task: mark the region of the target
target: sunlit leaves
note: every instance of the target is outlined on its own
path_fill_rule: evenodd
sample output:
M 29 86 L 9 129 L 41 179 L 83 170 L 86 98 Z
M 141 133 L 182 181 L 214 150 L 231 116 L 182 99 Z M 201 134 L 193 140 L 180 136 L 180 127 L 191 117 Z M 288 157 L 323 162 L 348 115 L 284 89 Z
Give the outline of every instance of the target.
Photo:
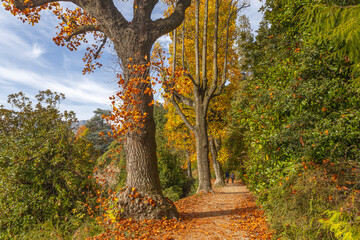
M 112 108 L 112 114 L 109 116 L 103 116 L 110 125 L 111 125 L 113 133 L 113 137 L 125 136 L 126 133 L 140 133 L 144 127 L 148 113 L 142 110 L 155 104 L 154 100 L 147 105 L 149 106 L 145 106 L 143 100 L 143 96 L 152 97 L 155 90 L 153 90 L 152 85 L 156 83 L 156 81 L 161 81 L 147 75 L 152 62 L 142 65 L 135 64 L 131 61 L 129 61 L 128 68 L 130 79 L 124 79 L 122 74 L 118 74 L 118 82 L 119 90 L 114 96 L 110 97 Z

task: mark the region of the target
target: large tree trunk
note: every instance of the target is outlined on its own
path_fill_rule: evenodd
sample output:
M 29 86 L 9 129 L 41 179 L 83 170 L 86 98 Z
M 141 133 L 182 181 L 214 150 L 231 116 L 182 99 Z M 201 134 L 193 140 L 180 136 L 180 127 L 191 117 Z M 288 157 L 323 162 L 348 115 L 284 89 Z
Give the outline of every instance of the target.
M 132 86 L 140 90 L 138 94 L 133 93 L 132 98 L 138 103 L 137 109 L 142 115 L 146 115 L 142 127 L 139 123 L 133 122 L 136 127 L 132 130 L 126 133 L 125 147 L 126 155 L 126 168 L 127 172 L 126 187 L 125 191 L 119 193 L 117 196 L 119 200 L 118 204 L 122 217 L 130 217 L 136 219 L 160 219 L 164 217 L 169 218 L 178 217 L 178 213 L 174 204 L 162 195 L 158 170 L 156 150 L 155 131 L 155 123 L 153 117 L 153 94 L 143 92 L 148 88 L 151 88 L 150 75 L 149 67 L 143 74 L 134 74 L 134 68 L 129 68 L 128 64 L 139 66 L 143 66 L 148 63 L 152 44 L 146 41 L 142 41 L 144 36 L 133 35 L 134 37 L 129 43 L 136 42 L 140 43 L 135 48 L 130 44 L 124 47 L 124 40 L 121 46 L 115 48 L 122 61 L 123 77 L 125 81 L 125 87 L 135 81 L 134 78 L 139 78 L 143 80 L 134 86 Z M 134 110 L 134 106 L 128 106 L 128 111 Z M 130 57 L 133 60 L 129 61 Z
M 216 140 L 213 138 L 211 138 L 209 143 L 211 152 L 214 169 L 216 178 L 214 185 L 217 186 L 224 186 L 225 184 L 224 174 L 222 168 L 221 163 L 216 159 L 218 158 L 219 144 L 216 144 Z
M 211 180 L 209 158 L 208 136 L 207 132 L 206 115 L 206 111 L 203 110 L 201 104 L 197 104 L 198 108 L 196 114 L 196 124 L 194 129 L 194 133 L 196 142 L 196 146 L 197 160 L 199 180 L 199 185 L 196 193 L 203 192 L 213 192 L 211 185 Z

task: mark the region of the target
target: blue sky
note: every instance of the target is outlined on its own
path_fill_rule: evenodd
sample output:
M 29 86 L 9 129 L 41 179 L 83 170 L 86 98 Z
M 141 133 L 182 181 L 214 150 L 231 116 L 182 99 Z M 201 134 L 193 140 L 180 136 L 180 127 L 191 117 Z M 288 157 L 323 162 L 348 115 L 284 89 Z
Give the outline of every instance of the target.
M 44 13 L 39 23 L 34 26 L 28 24 L 24 24 L 9 13 L 0 5 L 0 105 L 10 106 L 6 103 L 8 95 L 17 92 L 22 91 L 30 98 L 37 94 L 39 90 L 44 90 L 49 89 L 53 91 L 65 93 L 66 99 L 61 105 L 61 110 L 74 110 L 79 120 L 88 119 L 93 115 L 93 111 L 97 108 L 109 109 L 109 97 L 114 94 L 117 89 L 115 75 L 113 69 L 116 58 L 114 51 L 108 47 L 105 51 L 102 61 L 103 67 L 91 74 L 82 75 L 82 71 L 84 64 L 82 60 L 86 46 L 80 47 L 78 51 L 72 52 L 64 47 L 56 46 L 52 39 L 55 35 L 58 20 L 50 12 Z M 257 29 L 259 21 L 261 20 L 261 14 L 257 12 L 261 4 L 258 0 L 250 0 L 251 6 L 242 13 L 248 15 L 253 29 Z M 120 10 L 129 21 L 131 19 L 132 9 L 132 2 L 116 1 Z M 158 4 L 153 15 L 153 19 L 161 17 L 165 6 Z M 168 44 L 170 40 L 167 36 L 163 36 L 160 40 L 164 45 Z

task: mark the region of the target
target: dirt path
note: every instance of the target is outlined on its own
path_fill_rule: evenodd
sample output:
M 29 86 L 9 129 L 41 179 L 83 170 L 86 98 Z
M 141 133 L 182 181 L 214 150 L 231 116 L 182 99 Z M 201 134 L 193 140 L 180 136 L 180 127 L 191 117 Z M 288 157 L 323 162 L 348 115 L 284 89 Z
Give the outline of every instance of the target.
M 254 201 L 246 187 L 239 182 L 229 183 L 225 186 L 220 188 L 214 188 L 216 194 L 203 194 L 197 195 L 180 200 L 176 204 L 181 217 L 186 224 L 185 228 L 169 234 L 168 239 L 184 240 L 197 239 L 219 239 L 223 240 L 228 239 L 271 239 L 271 234 L 268 229 L 263 215 L 263 211 L 257 208 Z
M 175 203 L 180 215 L 181 219 L 146 220 L 140 221 L 129 219 L 120 219 L 119 221 L 109 222 L 107 217 L 103 221 L 103 226 L 107 230 L 91 239 L 128 239 L 181 240 L 207 239 L 212 240 L 224 240 L 229 239 L 234 240 L 257 239 L 271 239 L 272 234 L 264 217 L 264 211 L 257 207 L 254 199 L 244 185 L 239 182 L 235 182 L 219 188 L 214 188 L 215 193 L 199 194 L 179 200 Z

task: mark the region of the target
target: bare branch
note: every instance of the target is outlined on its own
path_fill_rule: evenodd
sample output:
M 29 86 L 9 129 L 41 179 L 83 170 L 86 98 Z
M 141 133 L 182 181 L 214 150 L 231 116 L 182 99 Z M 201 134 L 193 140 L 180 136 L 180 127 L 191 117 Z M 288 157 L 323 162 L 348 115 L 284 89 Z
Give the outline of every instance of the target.
M 194 126 L 190 123 L 185 115 L 180 108 L 174 97 L 174 96 L 173 94 L 170 100 L 174 107 L 175 107 L 176 111 L 188 128 L 192 131 L 194 131 Z
M 107 38 L 106 36 L 103 40 L 103 41 L 96 53 L 94 55 L 94 59 L 97 59 L 98 58 L 100 53 L 102 49 L 105 45 L 107 40 Z
M 195 78 L 196 86 L 199 86 L 200 84 L 200 75 L 199 56 L 199 10 L 200 0 L 194 0 L 196 1 L 195 12 L 195 45 L 194 43 L 195 51 Z
M 213 55 L 214 53 L 213 60 L 213 77 L 211 86 L 208 95 L 209 93 L 209 96 L 213 95 L 217 87 L 218 75 L 218 35 L 219 15 L 219 6 L 220 8 L 219 0 L 215 0 L 215 13 L 214 22 L 215 20 L 214 26 L 214 30 L 213 49 Z
M 72 33 L 65 38 L 64 39 L 64 40 L 69 41 L 70 41 L 72 37 L 82 34 L 85 34 L 86 32 L 93 31 L 98 31 L 102 32 L 101 31 L 98 27 L 99 26 L 91 25 L 82 25 L 78 27 L 72 32 Z
M 174 36 L 173 41 L 173 73 L 175 74 L 177 55 L 175 54 L 177 54 L 176 50 L 177 46 L 177 32 L 175 28 L 173 31 L 173 38 Z
M 185 14 L 186 9 L 190 6 L 191 2 L 191 0 L 178 0 L 175 7 L 174 12 L 168 17 L 164 19 L 160 19 L 153 21 L 153 35 L 154 39 L 156 39 L 165 34 L 170 32 L 176 28 L 181 25 L 182 21 L 184 20 Z
M 218 89 L 218 94 L 222 94 L 221 93 L 225 85 L 227 78 L 226 79 L 227 67 L 227 62 L 229 43 L 229 28 L 230 22 L 234 12 L 237 12 L 235 11 L 240 9 L 242 8 L 237 9 L 231 13 L 232 9 L 232 8 L 230 5 L 228 20 L 227 18 L 226 29 L 226 40 L 225 53 L 223 66 L 222 81 Z M 232 0 L 231 3 L 229 4 L 232 4 Z
M 201 78 L 202 82 L 202 87 L 203 89 L 207 89 L 207 62 L 206 64 L 207 56 L 207 42 L 208 24 L 208 4 L 208 0 L 205 0 L 205 4 L 204 9 L 205 7 L 204 14 L 203 32 L 202 49 L 202 64 L 201 68 L 202 74 Z
M 186 23 L 185 19 L 184 19 L 182 27 L 182 68 L 185 69 L 185 23 Z
M 229 42 L 229 30 L 230 22 L 234 15 L 240 11 L 241 9 L 249 7 L 250 5 L 243 3 L 240 7 L 236 7 L 236 1 L 234 5 L 232 0 L 230 4 L 227 21 L 225 26 L 226 28 L 225 53 L 223 65 L 223 69 L 221 82 L 222 83 L 218 84 L 218 77 L 216 76 L 217 77 L 214 76 L 211 88 L 209 91 L 207 100 L 209 101 L 211 99 L 215 97 L 220 95 L 224 88 L 227 80 L 227 74 L 226 76 L 227 70 L 227 65 Z

